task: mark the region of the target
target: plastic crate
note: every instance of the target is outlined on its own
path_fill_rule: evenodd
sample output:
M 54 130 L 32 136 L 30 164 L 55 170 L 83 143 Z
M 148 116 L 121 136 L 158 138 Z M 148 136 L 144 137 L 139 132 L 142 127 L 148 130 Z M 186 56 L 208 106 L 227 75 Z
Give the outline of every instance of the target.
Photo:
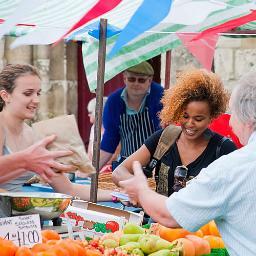
M 212 249 L 210 254 L 206 254 L 202 256 L 229 256 L 229 255 L 226 249 L 224 248 L 222 249 Z

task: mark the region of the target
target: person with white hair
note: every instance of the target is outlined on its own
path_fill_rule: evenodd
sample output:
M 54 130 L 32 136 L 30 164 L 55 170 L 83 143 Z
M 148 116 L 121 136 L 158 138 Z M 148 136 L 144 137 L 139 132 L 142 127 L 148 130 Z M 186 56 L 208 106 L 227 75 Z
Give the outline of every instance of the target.
M 158 194 L 149 188 L 141 167 L 139 162 L 134 162 L 133 169 L 134 175 L 131 179 L 119 182 L 129 196 L 131 201 L 138 202 L 143 208 L 154 220 L 167 227 L 182 227 L 190 231 L 195 231 L 211 220 L 215 220 L 226 247 L 230 256 L 254 256 L 256 251 L 256 231 L 255 227 L 256 213 L 256 203 L 255 205 L 256 191 L 255 187 L 256 179 L 256 69 L 243 77 L 233 91 L 230 100 L 230 105 L 231 115 L 230 124 L 241 143 L 245 146 L 227 155 L 221 157 L 215 161 L 206 168 L 184 188 L 172 194 L 169 198 Z
M 90 160 L 92 160 L 93 154 L 93 150 L 94 134 L 95 120 L 96 102 L 96 98 L 92 98 L 89 102 L 87 106 L 88 114 L 90 122 L 92 125 L 91 127 L 89 141 L 87 153 Z M 107 100 L 107 97 L 103 97 L 103 110 L 105 105 L 105 104 Z M 102 126 L 101 132 L 102 134 L 104 130 Z

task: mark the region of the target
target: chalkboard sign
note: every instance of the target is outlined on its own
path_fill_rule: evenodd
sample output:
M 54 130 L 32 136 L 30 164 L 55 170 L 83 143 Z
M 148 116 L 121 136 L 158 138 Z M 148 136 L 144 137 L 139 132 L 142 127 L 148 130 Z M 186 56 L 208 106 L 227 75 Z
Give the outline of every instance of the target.
M 0 218 L 0 237 L 4 238 L 5 239 L 13 241 L 17 246 L 24 246 L 31 247 L 35 244 L 43 242 L 42 241 L 40 219 L 38 214 L 34 214 L 36 215 L 28 215 L 13 217 L 4 218 Z

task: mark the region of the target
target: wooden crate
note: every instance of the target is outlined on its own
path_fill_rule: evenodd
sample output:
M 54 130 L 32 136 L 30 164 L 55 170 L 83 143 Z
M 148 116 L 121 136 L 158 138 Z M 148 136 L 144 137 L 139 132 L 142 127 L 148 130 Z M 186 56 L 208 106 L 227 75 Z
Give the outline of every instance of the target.
M 112 180 L 112 173 L 103 173 L 99 175 L 98 182 L 98 188 L 103 189 L 111 190 L 120 189 L 120 188 L 116 186 Z M 155 179 L 153 178 L 149 178 L 148 181 L 149 187 L 154 190 L 155 190 L 156 186 Z

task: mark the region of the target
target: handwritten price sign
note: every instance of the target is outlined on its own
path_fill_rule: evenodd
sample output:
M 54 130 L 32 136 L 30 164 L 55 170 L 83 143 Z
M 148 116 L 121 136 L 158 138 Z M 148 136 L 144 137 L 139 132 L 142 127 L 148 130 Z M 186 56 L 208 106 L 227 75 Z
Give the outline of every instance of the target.
M 34 244 L 43 242 L 42 241 L 41 232 L 40 219 L 38 214 L 36 215 L 28 215 L 13 217 L 4 218 L 0 218 L 0 237 L 2 237 L 5 239 L 13 241 L 17 246 L 23 246 L 32 247 Z

